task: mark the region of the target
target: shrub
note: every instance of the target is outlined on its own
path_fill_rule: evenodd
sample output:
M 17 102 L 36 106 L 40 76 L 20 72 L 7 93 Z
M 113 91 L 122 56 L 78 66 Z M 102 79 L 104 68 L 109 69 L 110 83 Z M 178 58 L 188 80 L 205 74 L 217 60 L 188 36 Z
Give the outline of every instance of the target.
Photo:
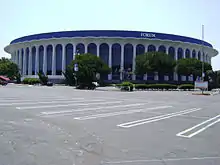
M 120 84 L 115 85 L 119 87 L 120 87 L 121 90 L 126 91 L 133 91 L 134 85 L 133 83 L 129 82 L 123 82 Z
M 151 89 L 155 89 L 166 90 L 173 89 L 177 89 L 177 86 L 172 84 L 137 84 L 136 83 L 135 88 L 140 90 Z
M 77 85 L 76 89 L 85 89 L 92 90 L 96 89 L 96 85 L 92 83 L 81 83 Z
M 38 73 L 39 79 L 41 84 L 43 85 L 47 85 L 48 81 L 48 76 L 45 75 L 41 73 Z
M 167 90 L 172 89 L 177 89 L 177 86 L 172 84 L 150 84 L 149 83 L 148 88 L 153 89 Z
M 144 90 L 149 88 L 150 87 L 146 84 L 135 84 L 135 89 L 140 90 Z
M 23 84 L 27 84 L 32 85 L 40 83 L 40 80 L 36 78 L 26 78 L 23 80 Z
M 178 88 L 180 89 L 187 90 L 194 89 L 194 85 L 190 84 L 182 84 L 181 86 L 180 84 Z

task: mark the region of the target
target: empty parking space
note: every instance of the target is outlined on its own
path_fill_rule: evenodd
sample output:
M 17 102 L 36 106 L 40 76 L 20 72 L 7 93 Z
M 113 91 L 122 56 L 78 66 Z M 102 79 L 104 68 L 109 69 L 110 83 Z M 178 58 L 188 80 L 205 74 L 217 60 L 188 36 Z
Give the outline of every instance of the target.
M 31 131 L 27 132 L 22 130 L 28 128 L 32 129 L 45 143 L 50 144 L 50 139 L 58 142 L 51 145 L 57 145 L 59 151 L 66 152 L 72 156 L 72 160 L 76 153 L 67 149 L 72 148 L 73 151 L 80 150 L 82 144 L 78 145 L 77 141 L 82 141 L 83 145 L 87 145 L 92 138 L 96 137 L 91 152 L 95 152 L 97 148 L 102 148 L 103 152 L 98 154 L 106 164 L 153 164 L 158 165 L 162 163 L 162 159 L 168 164 L 176 163 L 177 164 L 193 162 L 193 164 L 214 161 L 220 163 L 219 147 L 220 143 L 218 139 L 219 135 L 218 129 L 220 128 L 220 115 L 218 105 L 219 96 L 203 97 L 197 97 L 193 96 L 188 92 L 134 92 L 128 93 L 124 92 L 75 90 L 69 87 L 43 87 L 10 85 L 0 89 L 1 94 L 0 99 L 1 124 L 0 129 L 0 145 L 7 147 L 2 142 L 7 140 L 7 137 L 16 143 L 15 133 L 18 138 L 24 138 L 21 143 L 32 143 L 33 137 Z M 28 136 L 31 140 L 25 142 L 25 136 L 19 136 L 19 132 Z M 44 160 L 45 158 L 37 152 L 38 158 Z M 43 136 L 42 131 L 51 130 Z M 90 155 L 90 151 L 82 150 Z M 53 153 L 50 158 L 56 155 L 58 153 Z M 51 149 L 56 146 L 47 146 Z

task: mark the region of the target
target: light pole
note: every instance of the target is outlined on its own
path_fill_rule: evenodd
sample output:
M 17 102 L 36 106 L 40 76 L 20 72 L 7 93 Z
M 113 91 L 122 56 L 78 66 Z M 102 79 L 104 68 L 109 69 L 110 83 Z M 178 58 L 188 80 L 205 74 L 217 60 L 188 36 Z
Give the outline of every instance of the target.
M 204 72 L 204 25 L 202 25 L 202 60 L 203 58 L 202 63 L 202 81 L 204 81 L 204 75 L 205 77 Z
M 74 69 L 73 67 L 75 74 L 74 72 L 75 78 L 75 85 L 77 88 L 77 77 L 76 73 L 78 72 L 78 64 L 76 62 L 74 65 Z M 79 55 L 79 49 L 76 49 L 75 54 L 74 52 L 74 57 L 77 55 Z

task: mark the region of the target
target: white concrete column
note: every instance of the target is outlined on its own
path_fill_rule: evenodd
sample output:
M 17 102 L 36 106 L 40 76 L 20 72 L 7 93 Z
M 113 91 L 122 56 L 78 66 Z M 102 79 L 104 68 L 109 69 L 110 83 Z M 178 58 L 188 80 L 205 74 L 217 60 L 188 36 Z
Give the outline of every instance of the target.
M 195 50 L 195 58 L 198 59 L 198 50 Z
M 52 75 L 56 75 L 56 46 L 54 43 L 52 46 Z
M 88 53 L 88 43 L 84 43 L 85 51 L 85 53 Z
M 184 48 L 182 48 L 183 52 L 183 57 L 185 60 L 186 56 L 186 49 Z
M 178 47 L 174 47 L 175 51 L 175 58 L 174 56 L 176 62 L 178 59 Z M 178 81 L 178 76 L 177 72 L 174 72 L 174 73 L 173 77 L 174 75 L 174 80 L 177 81 Z
M 35 75 L 37 75 L 39 71 L 39 46 L 36 46 L 36 50 L 35 61 Z
M 44 48 L 43 59 L 43 72 L 46 76 L 47 74 L 47 45 L 42 46 L 44 47 L 43 50 Z
M 156 52 L 160 51 L 159 50 L 159 45 L 154 45 L 156 49 Z
M 199 60 L 203 62 L 204 58 L 203 57 L 203 52 L 201 50 L 201 60 Z
M 183 59 L 186 59 L 186 49 L 185 48 L 181 48 L 183 49 Z M 181 76 L 181 80 L 183 81 L 186 81 L 186 76 Z
M 190 58 L 193 58 L 193 49 L 189 49 L 190 51 Z
M 19 68 L 20 74 L 22 74 L 22 50 L 19 50 L 19 66 L 18 64 Z
M 26 75 L 26 60 L 27 62 L 26 57 L 26 48 L 24 48 L 23 61 L 23 75 Z
M 166 53 L 168 56 L 169 54 L 169 48 L 170 46 L 169 45 L 165 46 L 166 50 L 165 54 Z M 165 75 L 164 74 L 164 79 L 165 81 L 169 81 L 169 76 Z
M 177 62 L 178 58 L 178 47 L 173 48 L 175 49 L 175 59 Z
M 124 44 L 121 44 L 121 58 L 120 71 L 120 80 L 124 79 L 123 78 L 124 64 Z
M 16 63 L 16 50 L 13 55 L 13 62 Z
M 19 59 L 18 54 L 18 50 L 16 50 L 15 62 L 18 66 L 19 64 Z
M 149 52 L 148 51 L 148 45 L 144 45 L 145 47 L 145 53 Z
M 15 55 L 15 54 L 14 51 L 11 55 L 11 61 L 14 62 L 15 57 L 14 59 Z
M 65 49 L 66 45 L 67 44 L 62 44 L 62 72 L 65 72 L 66 70 L 66 47 Z M 74 53 L 73 52 L 73 54 L 74 54 Z
M 32 49 L 33 48 L 29 47 L 29 59 L 28 64 L 29 62 L 28 67 L 28 75 L 32 75 Z
M 100 43 L 95 44 L 97 45 L 97 57 L 100 57 Z
M 135 67 L 136 69 L 136 46 L 138 45 L 134 44 L 133 47 L 133 55 L 132 64 L 133 62 L 132 67 L 132 74 L 133 72 L 132 76 L 132 80 L 136 80 Z
M 109 44 L 109 55 L 108 64 L 109 68 L 112 68 L 112 44 Z M 112 80 L 112 71 L 109 75 L 108 73 L 108 80 Z M 98 55 L 98 52 L 97 53 Z
M 18 54 L 16 49 L 15 54 L 15 62 L 18 66 Z
M 75 51 L 77 51 L 76 48 L 76 44 L 74 43 L 72 43 L 73 49 L 73 58 L 71 59 L 75 60 L 75 57 L 77 52 Z
M 168 56 L 169 52 L 169 48 L 170 46 L 169 45 L 164 48 L 166 48 L 166 52 L 165 52 Z

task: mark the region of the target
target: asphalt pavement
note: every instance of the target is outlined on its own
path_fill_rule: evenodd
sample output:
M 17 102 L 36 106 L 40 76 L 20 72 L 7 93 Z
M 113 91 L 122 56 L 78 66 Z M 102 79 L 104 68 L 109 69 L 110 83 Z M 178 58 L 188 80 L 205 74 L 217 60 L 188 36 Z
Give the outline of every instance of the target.
M 192 95 L 191 92 L 171 91 L 144 91 L 126 92 L 102 90 L 86 91 L 88 90 L 76 90 L 71 87 L 61 86 L 47 87 L 10 84 L 6 86 L 0 86 L 0 165 L 96 165 L 100 164 L 113 165 L 203 165 L 211 164 L 214 165 L 220 165 L 220 143 L 219 139 L 220 135 L 220 120 L 219 103 L 220 95 L 208 96 L 202 96 Z

